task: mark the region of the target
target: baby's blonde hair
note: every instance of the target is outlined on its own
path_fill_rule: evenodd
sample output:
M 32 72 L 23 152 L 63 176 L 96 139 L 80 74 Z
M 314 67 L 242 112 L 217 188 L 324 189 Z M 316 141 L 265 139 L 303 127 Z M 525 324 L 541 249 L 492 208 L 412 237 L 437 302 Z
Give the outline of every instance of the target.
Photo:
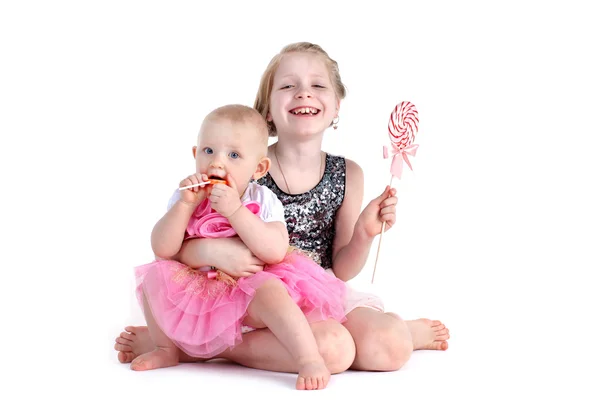
M 266 120 L 269 111 L 269 104 L 273 86 L 274 75 L 284 55 L 288 53 L 297 52 L 303 52 L 316 54 L 322 57 L 329 71 L 331 79 L 337 99 L 341 101 L 346 95 L 346 88 L 341 79 L 337 62 L 331 58 L 319 45 L 307 42 L 297 42 L 286 46 L 276 55 L 272 59 L 263 74 L 255 100 L 254 107 L 262 116 Z M 273 122 L 267 122 L 269 135 L 272 136 L 277 136 L 276 128 Z
M 239 104 L 229 104 L 217 108 L 210 112 L 205 118 L 202 125 L 203 125 L 207 122 L 212 122 L 220 120 L 227 120 L 236 123 L 244 123 L 252 125 L 256 128 L 256 133 L 261 145 L 264 144 L 265 152 L 268 145 L 269 129 L 265 120 L 258 111 L 251 107 Z M 201 127 L 200 134 L 202 129 Z

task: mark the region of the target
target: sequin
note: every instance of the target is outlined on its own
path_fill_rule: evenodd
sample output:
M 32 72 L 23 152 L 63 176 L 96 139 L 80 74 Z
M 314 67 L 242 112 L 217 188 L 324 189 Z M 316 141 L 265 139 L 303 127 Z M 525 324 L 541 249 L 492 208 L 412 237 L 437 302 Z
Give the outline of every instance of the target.
M 327 269 L 332 267 L 332 254 L 333 240 L 335 236 L 335 218 L 344 198 L 346 177 L 346 163 L 343 157 L 326 154 L 325 170 L 321 181 L 310 191 L 300 194 L 291 195 L 284 192 L 278 187 L 269 173 L 256 182 L 266 186 L 273 191 L 283 204 L 286 222 L 290 240 L 290 245 L 302 250 L 318 264 Z

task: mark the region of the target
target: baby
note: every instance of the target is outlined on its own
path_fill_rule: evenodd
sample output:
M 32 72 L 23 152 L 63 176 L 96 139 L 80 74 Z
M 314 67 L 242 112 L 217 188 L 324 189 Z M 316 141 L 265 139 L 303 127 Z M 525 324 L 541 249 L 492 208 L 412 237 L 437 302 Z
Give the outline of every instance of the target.
M 309 323 L 330 318 L 344 323 L 345 283 L 330 274 L 300 251 L 289 247 L 283 205 L 271 190 L 254 182 L 266 174 L 272 163 L 267 156 L 268 128 L 264 118 L 252 108 L 240 105 L 227 105 L 210 112 L 203 122 L 193 152 L 196 163 L 196 173 L 182 180 L 169 202 L 168 211 L 155 225 L 151 238 L 152 249 L 158 260 L 136 268 L 137 287 L 136 294 L 144 313 L 155 348 L 132 361 L 131 369 L 146 370 L 177 365 L 181 351 L 191 356 L 205 358 L 213 357 L 242 342 L 242 329 L 269 328 L 297 362 L 299 374 L 296 385 L 298 389 L 314 388 L 321 389 L 327 385 L 330 374 L 319 352 Z M 248 266 L 226 271 L 216 270 L 210 266 L 188 266 L 173 260 L 185 240 L 218 238 L 237 236 L 266 267 Z

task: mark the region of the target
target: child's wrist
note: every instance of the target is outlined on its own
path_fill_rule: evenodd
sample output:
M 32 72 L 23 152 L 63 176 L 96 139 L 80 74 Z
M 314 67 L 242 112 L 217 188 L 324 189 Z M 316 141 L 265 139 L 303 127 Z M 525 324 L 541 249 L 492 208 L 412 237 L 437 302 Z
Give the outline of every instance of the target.
M 373 237 L 369 236 L 369 235 L 366 229 L 361 224 L 357 224 L 355 227 L 351 241 L 355 243 L 356 244 L 363 244 L 367 243 L 372 242 L 373 238 Z
M 177 200 L 176 204 L 178 203 L 182 205 L 180 206 L 191 209 L 193 210 L 191 211 L 195 210 L 198 205 L 203 200 L 201 200 L 198 202 L 188 202 L 182 199 L 178 199 L 180 200 Z
M 231 223 L 232 218 L 233 218 L 237 215 L 239 215 L 239 210 L 243 208 L 243 206 L 240 201 L 240 203 L 239 206 L 227 217 L 226 217 Z

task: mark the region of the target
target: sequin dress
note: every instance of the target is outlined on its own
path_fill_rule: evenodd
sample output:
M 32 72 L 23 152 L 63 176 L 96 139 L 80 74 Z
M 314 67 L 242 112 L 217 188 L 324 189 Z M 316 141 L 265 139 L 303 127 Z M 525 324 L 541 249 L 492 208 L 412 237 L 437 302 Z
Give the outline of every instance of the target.
M 346 161 L 344 157 L 336 156 L 326 153 L 325 169 L 321 181 L 312 189 L 302 194 L 288 194 L 279 188 L 269 173 L 256 182 L 271 189 L 284 205 L 284 215 L 290 239 L 290 244 L 302 250 L 331 275 L 334 276 L 332 250 L 336 232 L 335 227 L 335 218 L 346 193 Z M 385 311 L 383 301 L 378 296 L 356 290 L 346 283 L 345 310 L 346 315 L 358 307 L 367 307 L 381 312 Z
M 290 244 L 306 252 L 314 261 L 325 269 L 332 269 L 332 256 L 333 240 L 335 236 L 335 218 L 344 198 L 346 183 L 346 161 L 343 157 L 326 154 L 324 174 L 320 182 L 312 189 L 307 192 L 299 194 L 287 194 L 279 188 L 269 173 L 256 182 L 271 189 L 280 200 L 284 207 L 286 222 L 290 239 Z

